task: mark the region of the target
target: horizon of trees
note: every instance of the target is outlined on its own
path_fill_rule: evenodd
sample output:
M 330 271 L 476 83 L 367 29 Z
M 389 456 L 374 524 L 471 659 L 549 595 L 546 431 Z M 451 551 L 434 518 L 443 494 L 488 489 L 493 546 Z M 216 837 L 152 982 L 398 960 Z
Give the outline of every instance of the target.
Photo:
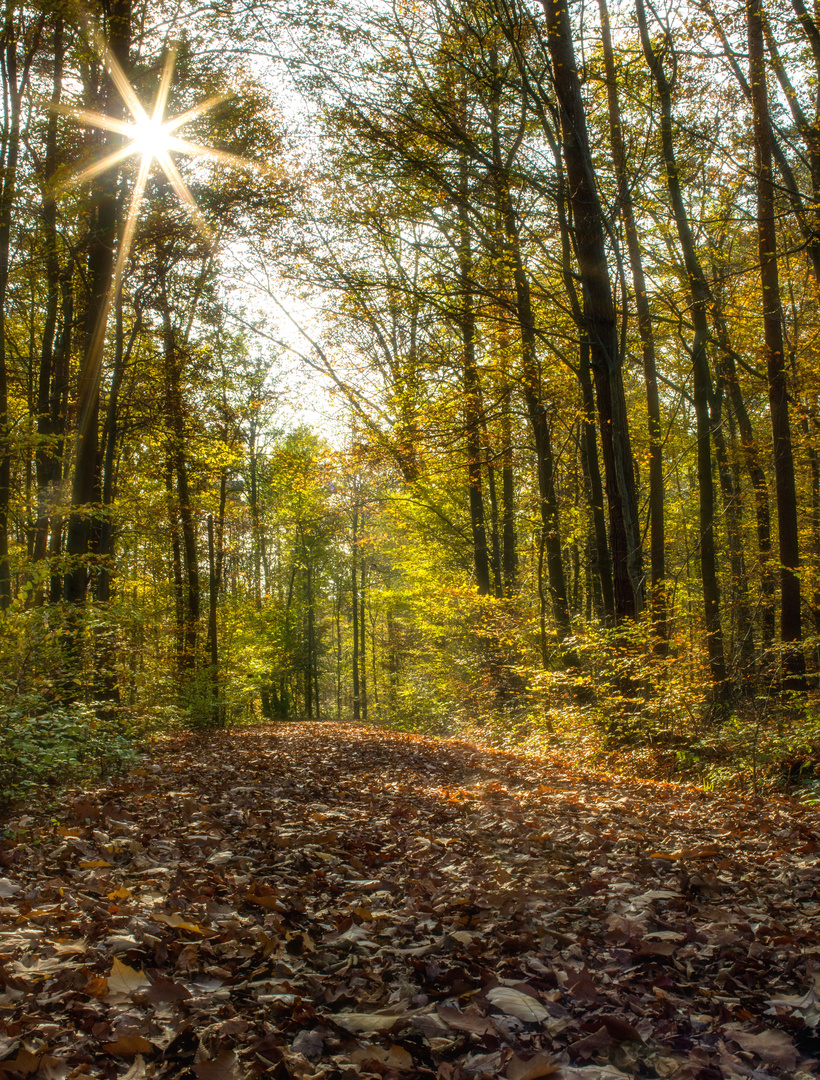
M 775 690 L 810 705 L 816 689 L 820 632 L 820 503 L 818 321 L 820 274 L 820 18 L 800 0 L 659 8 L 641 0 L 591 7 L 546 0 L 428 0 L 412 5 L 214 3 L 196 9 L 137 0 L 98 0 L 83 22 L 70 4 L 8 3 L 0 64 L 5 100 L 0 156 L 0 614 L 7 700 L 21 717 L 92 703 L 100 717 L 179 717 L 204 726 L 248 717 L 335 716 L 454 729 L 482 723 L 520 738 L 543 737 L 557 713 L 592 718 L 609 736 L 674 739 L 684 712 L 720 721 Z M 154 99 L 169 48 L 179 51 L 168 113 L 219 97 L 183 134 L 227 154 L 179 164 L 208 231 L 206 236 L 160 169 L 150 172 L 129 255 L 118 272 L 137 166 L 128 159 L 95 174 L 94 162 L 117 152 L 124 136 L 98 129 L 78 112 L 128 115 L 99 41 L 104 40 L 145 104 Z M 280 405 L 283 356 L 295 353 L 324 379 L 349 420 L 344 446 L 328 433 L 286 423 Z M 300 346 L 276 324 L 286 292 L 317 313 Z

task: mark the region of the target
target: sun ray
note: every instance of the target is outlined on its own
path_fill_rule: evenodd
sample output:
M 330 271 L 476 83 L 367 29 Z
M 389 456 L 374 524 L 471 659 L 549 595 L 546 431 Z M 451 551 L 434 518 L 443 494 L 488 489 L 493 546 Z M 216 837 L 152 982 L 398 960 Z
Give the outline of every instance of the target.
M 120 241 L 118 254 L 114 272 L 114 286 L 113 291 L 115 296 L 121 284 L 123 272 L 130 253 L 136 228 L 139 212 L 151 166 L 151 160 L 147 157 L 143 157 L 135 184 L 127 216 Z
M 132 145 L 126 145 L 117 149 L 96 162 L 90 164 L 78 173 L 74 174 L 57 186 L 61 188 L 90 180 L 108 170 L 134 154 Z
M 136 93 L 116 57 L 98 30 L 93 32 L 96 47 L 106 66 L 118 92 L 137 123 L 147 122 L 148 116 Z
M 240 156 L 175 137 L 170 137 L 168 141 L 168 149 L 176 149 L 191 157 L 207 157 L 229 165 L 245 168 L 251 167 L 252 163 Z
M 164 67 L 159 89 L 155 103 L 153 114 L 153 121 L 158 124 L 163 122 L 173 76 L 174 67 L 176 60 L 176 49 L 170 49 L 166 56 Z
M 182 113 L 174 117 L 167 120 L 164 125 L 166 129 L 170 132 L 176 131 L 181 127 L 197 118 L 214 107 L 232 96 L 229 92 L 224 92 L 212 96 L 206 99 Z
M 105 114 L 77 107 L 58 104 L 53 104 L 52 109 L 59 114 L 71 117 L 87 126 L 93 126 L 128 136 L 132 135 L 134 128 L 134 124 Z
M 201 212 L 177 168 L 166 150 L 161 150 L 157 157 L 158 162 L 172 186 L 180 202 L 187 207 L 200 231 L 207 240 L 212 240 L 213 232 Z

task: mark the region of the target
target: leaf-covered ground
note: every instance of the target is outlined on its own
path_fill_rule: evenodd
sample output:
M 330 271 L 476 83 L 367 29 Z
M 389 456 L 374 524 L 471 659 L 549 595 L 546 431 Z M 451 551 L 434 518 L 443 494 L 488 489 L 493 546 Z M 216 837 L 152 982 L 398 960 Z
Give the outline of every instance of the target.
M 820 1059 L 820 889 L 818 816 L 785 803 L 745 803 L 670 785 L 629 782 L 455 743 L 332 723 L 243 729 L 170 743 L 127 779 L 68 797 L 63 820 L 45 825 L 32 813 L 9 821 L 0 863 L 0 1078 L 148 1077 L 208 1080 L 409 1077 L 524 1080 L 550 1075 L 571 1078 L 672 1077 L 696 1080 L 816 1076 Z

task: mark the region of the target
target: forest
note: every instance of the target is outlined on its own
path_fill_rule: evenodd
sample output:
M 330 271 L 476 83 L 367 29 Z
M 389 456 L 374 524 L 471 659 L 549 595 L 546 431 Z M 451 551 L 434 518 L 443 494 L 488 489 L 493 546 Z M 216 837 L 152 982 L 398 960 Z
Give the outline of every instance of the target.
M 127 768 L 150 737 L 282 720 L 351 721 L 520 751 L 561 752 L 580 765 L 753 792 L 787 786 L 811 806 L 820 798 L 820 11 L 803 0 L 655 3 L 650 0 L 358 0 L 7 0 L 3 11 L 0 165 L 0 801 L 9 804 L 72 779 Z

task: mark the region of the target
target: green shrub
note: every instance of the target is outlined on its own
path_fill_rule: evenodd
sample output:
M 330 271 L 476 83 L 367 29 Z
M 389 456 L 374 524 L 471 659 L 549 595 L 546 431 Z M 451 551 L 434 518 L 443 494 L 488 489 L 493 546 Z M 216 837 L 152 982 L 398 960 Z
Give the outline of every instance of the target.
M 17 696 L 10 704 L 0 705 L 0 808 L 30 797 L 40 790 L 56 789 L 70 782 L 103 778 L 125 769 L 135 762 L 138 754 L 137 743 L 140 732 L 121 715 L 111 716 L 110 705 L 99 711 L 91 704 L 62 704 L 51 702 L 36 694 Z

